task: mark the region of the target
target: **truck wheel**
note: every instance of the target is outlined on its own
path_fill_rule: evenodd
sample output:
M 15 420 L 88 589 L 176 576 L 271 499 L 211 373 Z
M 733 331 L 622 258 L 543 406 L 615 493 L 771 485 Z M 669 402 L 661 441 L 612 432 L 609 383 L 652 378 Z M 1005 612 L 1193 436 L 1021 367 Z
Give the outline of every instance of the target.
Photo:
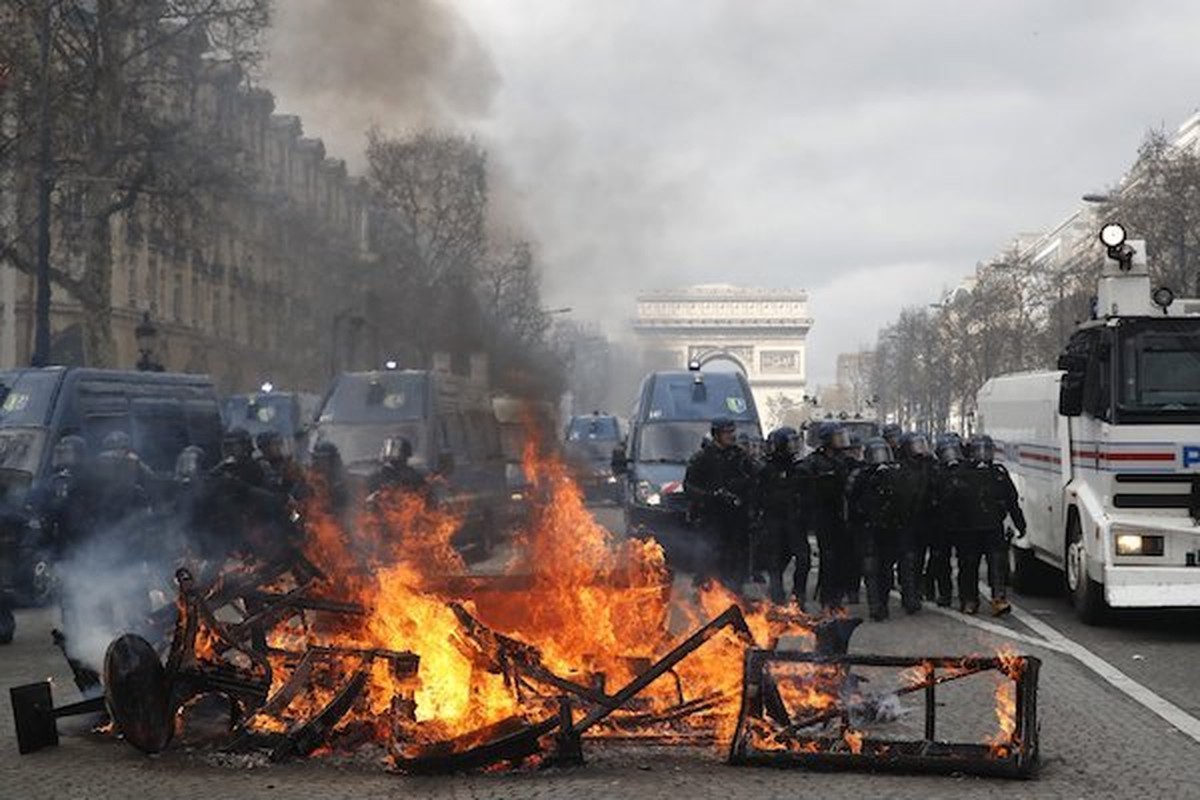
M 1086 553 L 1083 543 L 1083 534 L 1078 518 L 1072 515 L 1069 522 L 1066 540 L 1065 567 L 1064 571 L 1068 598 L 1081 621 L 1089 625 L 1102 624 L 1107 616 L 1108 608 L 1104 598 L 1103 586 L 1088 575 Z
M 6 605 L 0 607 L 0 645 L 8 644 L 12 642 L 15 634 L 16 622 L 12 609 Z

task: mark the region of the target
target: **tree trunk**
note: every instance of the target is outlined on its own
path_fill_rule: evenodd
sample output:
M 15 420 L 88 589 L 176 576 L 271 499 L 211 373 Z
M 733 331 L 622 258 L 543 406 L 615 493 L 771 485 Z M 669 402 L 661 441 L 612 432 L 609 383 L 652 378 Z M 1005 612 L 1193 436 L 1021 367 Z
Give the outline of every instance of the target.
M 82 309 L 83 346 L 85 362 L 88 366 L 102 368 L 114 368 L 120 366 L 116 362 L 116 350 L 112 327 L 112 248 L 110 218 L 101 212 L 87 214 L 88 228 L 85 254 L 86 264 L 79 299 Z M 103 203 L 105 199 L 99 191 L 88 192 L 88 204 Z M 99 196 L 97 200 L 91 199 L 93 195 Z

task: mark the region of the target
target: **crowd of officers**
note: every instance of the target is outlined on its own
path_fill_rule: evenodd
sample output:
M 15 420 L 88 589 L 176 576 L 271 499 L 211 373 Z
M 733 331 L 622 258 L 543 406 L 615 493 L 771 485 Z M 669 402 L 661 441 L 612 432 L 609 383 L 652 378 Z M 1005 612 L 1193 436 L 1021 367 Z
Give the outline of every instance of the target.
M 331 442 L 316 443 L 307 466 L 302 466 L 277 432 L 267 431 L 252 437 L 245 429 L 235 428 L 223 433 L 220 457 L 212 467 L 202 447 L 186 446 L 177 456 L 172 475 L 157 474 L 143 463 L 126 432 L 116 430 L 103 437 L 99 450 L 92 454 L 82 436 L 66 435 L 57 442 L 53 454 L 53 476 L 35 506 L 42 510 L 40 523 L 61 559 L 83 544 L 96 542 L 123 550 L 143 552 L 147 559 L 180 556 L 180 552 L 154 553 L 155 547 L 186 548 L 190 556 L 217 564 L 236 552 L 270 559 L 284 555 L 283 550 L 300 544 L 302 508 L 345 521 L 353 497 L 339 451 Z M 368 496 L 392 486 L 415 490 L 425 487 L 427 477 L 408 463 L 413 452 L 407 440 L 397 437 L 384 440 L 376 470 L 367 481 Z M 164 526 L 180 532 L 182 536 L 164 536 Z
M 880 437 L 854 443 L 845 427 L 834 421 L 819 422 L 816 449 L 801 459 L 798 431 L 786 426 L 772 432 L 761 449 L 738 437 L 735 422 L 719 418 L 712 423 L 711 436 L 689 462 L 684 483 L 692 520 L 712 548 L 698 579 L 715 578 L 737 593 L 765 571 L 771 601 L 806 604 L 812 556 L 810 534 L 815 537 L 819 557 L 815 598 L 830 612 L 859 601 L 864 583 L 870 617 L 878 622 L 888 618 L 891 592 L 898 585 L 902 608 L 910 614 L 919 611 L 926 600 L 946 608 L 953 602 L 952 561 L 956 563 L 959 609 L 965 614 L 978 614 L 981 559 L 987 557 L 992 613 L 998 616 L 1011 611 L 1007 598 L 1008 518 L 1020 536 L 1026 528 L 1013 482 L 1003 466 L 994 462 L 994 444 L 988 435 L 973 436 L 965 443 L 954 433 L 939 437 L 934 448 L 924 434 L 903 431 L 898 425 L 885 425 Z M 785 573 L 794 561 L 791 587 L 785 586 Z

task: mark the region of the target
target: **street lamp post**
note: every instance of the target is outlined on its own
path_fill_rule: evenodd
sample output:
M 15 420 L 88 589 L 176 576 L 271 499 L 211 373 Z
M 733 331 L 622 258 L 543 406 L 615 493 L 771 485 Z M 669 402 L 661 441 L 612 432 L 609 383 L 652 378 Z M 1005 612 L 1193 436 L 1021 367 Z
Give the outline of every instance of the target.
M 147 310 L 143 315 L 142 319 L 135 329 L 134 333 L 139 353 L 139 358 L 135 366 L 139 371 L 160 372 L 164 371 L 164 366 L 156 360 L 154 352 L 158 331 Z

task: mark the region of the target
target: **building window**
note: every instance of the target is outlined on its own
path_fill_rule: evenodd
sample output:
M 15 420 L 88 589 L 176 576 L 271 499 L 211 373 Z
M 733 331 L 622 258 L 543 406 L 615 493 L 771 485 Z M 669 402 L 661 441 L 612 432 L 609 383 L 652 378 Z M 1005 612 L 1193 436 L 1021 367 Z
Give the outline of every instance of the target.
M 222 318 L 221 314 L 223 306 L 222 303 L 221 289 L 214 286 L 212 296 L 212 325 L 214 333 L 219 338 L 222 333 Z
M 131 252 L 127 258 L 127 304 L 129 308 L 137 308 L 137 260 Z
M 191 282 L 191 323 L 193 327 L 199 328 L 201 324 L 202 314 L 199 275 L 193 274 Z
M 178 322 L 183 322 L 183 282 L 182 275 L 177 273 L 174 279 L 172 305 L 173 319 Z

